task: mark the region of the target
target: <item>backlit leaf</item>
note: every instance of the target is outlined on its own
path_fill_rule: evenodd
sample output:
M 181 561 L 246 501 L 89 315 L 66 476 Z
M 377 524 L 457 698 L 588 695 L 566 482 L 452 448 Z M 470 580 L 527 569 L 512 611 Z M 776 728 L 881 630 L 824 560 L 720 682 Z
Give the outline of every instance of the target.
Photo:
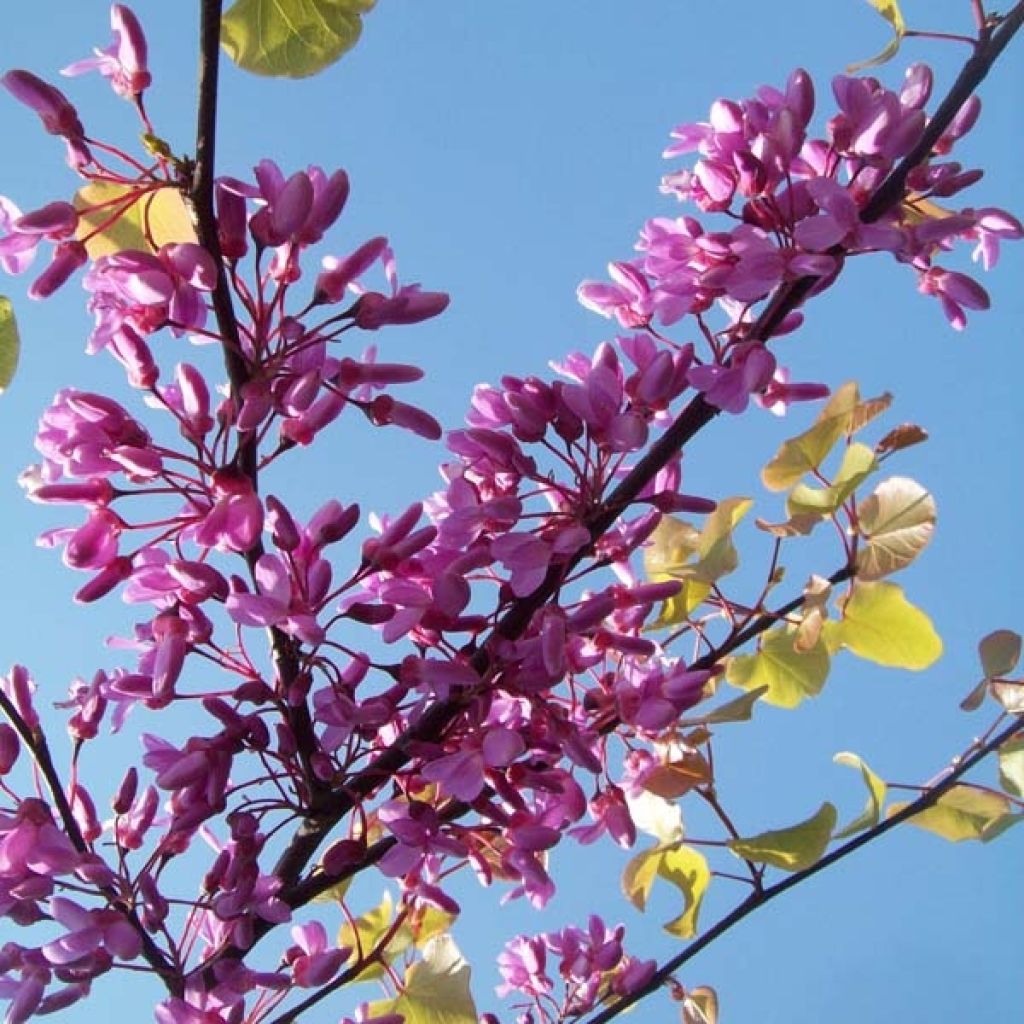
M 848 73 L 853 74 L 866 68 L 875 66 L 885 63 L 894 57 L 900 48 L 901 42 L 906 30 L 905 22 L 897 0 L 866 0 L 893 28 L 894 36 L 887 46 L 876 56 L 868 60 L 851 65 L 847 69 Z
M 753 712 L 753 706 L 770 690 L 766 684 L 754 688 L 711 711 L 697 718 L 684 720 L 686 725 L 705 725 L 729 723 L 751 720 Z
M 915 424 L 907 423 L 898 426 L 885 435 L 875 446 L 876 452 L 881 455 L 901 450 L 926 441 L 929 435 L 924 429 Z
M 876 775 L 858 755 L 848 752 L 842 752 L 834 756 L 834 762 L 859 769 L 868 791 L 868 801 L 861 815 L 834 835 L 834 839 L 843 839 L 875 826 L 879 823 L 887 791 L 887 785 L 880 777 Z
M 833 805 L 826 801 L 812 817 L 803 822 L 785 829 L 768 831 L 749 838 L 731 840 L 728 844 L 735 854 L 747 860 L 771 865 L 790 872 L 801 871 L 811 866 L 819 860 L 827 847 L 837 820 L 837 812 Z
M 839 439 L 847 433 L 859 400 L 856 383 L 848 382 L 835 392 L 821 411 L 814 425 L 807 431 L 784 442 L 776 454 L 762 470 L 762 481 L 769 490 L 776 491 L 786 490 L 796 484 L 808 472 L 817 468 L 827 456 Z
M 244 69 L 257 74 L 278 77 L 300 78 L 312 75 L 332 64 L 357 43 L 362 29 L 362 16 L 374 6 L 375 0 L 237 0 L 222 17 L 222 45 L 229 57 Z
M 422 958 L 407 970 L 399 995 L 394 999 L 371 1003 L 368 1011 L 371 1017 L 397 1014 L 403 1016 L 405 1024 L 477 1024 L 477 1012 L 470 990 L 470 967 L 449 934 L 433 937 L 424 947 Z
M 823 632 L 832 648 L 845 647 L 858 656 L 884 666 L 914 670 L 921 670 L 933 664 L 942 655 L 942 642 L 927 615 L 906 600 L 901 587 L 889 582 L 868 582 L 856 581 L 843 609 L 842 619 L 837 623 L 826 623 Z
M 829 673 L 830 657 L 824 643 L 819 640 L 809 651 L 798 651 L 795 646 L 796 632 L 790 629 L 782 628 L 764 633 L 760 648 L 755 654 L 735 656 L 729 660 L 726 669 L 726 679 L 733 685 L 746 690 L 767 687 L 763 698 L 767 703 L 786 708 L 794 708 L 804 700 L 820 693 Z
M 379 905 L 356 918 L 353 925 L 346 921 L 338 931 L 337 942 L 339 947 L 346 946 L 352 948 L 360 957 L 369 955 L 386 934 L 392 923 L 394 915 L 393 901 L 390 893 L 385 892 Z M 384 966 L 377 961 L 366 967 L 358 976 L 363 981 L 382 976 L 385 972 Z M 392 951 L 396 954 L 401 950 L 396 948 Z M 393 949 L 389 945 L 389 953 Z
M 696 934 L 698 916 L 702 900 L 710 882 L 711 873 L 706 860 L 702 854 L 692 847 L 677 846 L 664 851 L 658 864 L 658 876 L 676 887 L 683 895 L 684 909 L 681 914 L 664 925 L 665 930 L 680 938 L 690 938 Z
M 700 534 L 697 563 L 693 570 L 695 578 L 704 583 L 713 583 L 723 576 L 735 570 L 738 564 L 738 555 L 731 539 L 735 528 L 754 503 L 748 498 L 735 497 L 720 501 L 715 509 L 707 518 Z
M 92 182 L 77 190 L 72 202 L 80 214 L 75 236 L 83 242 L 91 261 L 124 250 L 154 252 L 164 244 L 194 242 L 197 238 L 193 222 L 181 191 L 171 186 L 162 187 L 144 194 L 136 201 L 131 201 L 138 188 L 110 182 Z M 106 223 L 120 211 L 120 215 L 111 224 Z
M 1009 682 L 992 682 L 990 686 L 993 697 L 1001 704 L 1005 711 L 1012 714 L 1024 714 L 1024 681 L 1011 681 Z
M 942 795 L 935 804 L 909 819 L 909 823 L 934 833 L 952 842 L 981 839 L 988 829 L 1013 809 L 1008 798 L 999 794 L 966 785 L 956 785 Z M 890 805 L 888 815 L 892 816 L 907 806 L 906 802 Z
M 893 400 L 892 393 L 886 392 L 877 397 L 863 400 L 855 407 L 848 430 L 851 435 L 856 433 L 891 407 Z
M 678 805 L 650 792 L 644 791 L 626 797 L 630 814 L 637 829 L 656 838 L 663 845 L 675 843 L 682 839 L 684 834 L 681 811 Z
M 700 986 L 688 990 L 683 1000 L 682 1009 L 682 1024 L 717 1024 L 719 1014 L 718 999 L 715 990 L 708 986 Z
M 1009 630 L 998 630 L 984 637 L 979 644 L 979 654 L 985 678 L 989 679 L 1006 677 L 1014 670 L 1020 658 L 1022 641 L 1020 634 Z
M 20 338 L 12 304 L 8 298 L 0 296 L 0 394 L 6 391 L 13 379 L 17 368 L 20 350 Z
M 999 749 L 998 754 L 999 774 L 1000 784 L 1007 793 L 1017 797 L 1024 797 L 1024 737 L 1019 737 L 1003 744 Z
M 862 502 L 858 510 L 858 530 L 867 542 L 857 553 L 856 574 L 860 579 L 875 580 L 890 574 L 910 564 L 930 542 L 936 519 L 936 505 L 930 493 L 918 483 L 906 477 L 892 477 L 882 482 L 869 497 Z
M 631 858 L 624 871 L 622 879 L 623 892 L 637 910 L 644 912 L 655 879 L 658 873 L 658 867 L 663 848 L 659 846 L 642 851 Z
M 707 761 L 701 754 L 695 751 L 684 751 L 671 760 L 660 764 L 644 775 L 642 785 L 645 790 L 668 800 L 676 799 L 695 787 L 711 781 L 711 771 Z
M 846 449 L 838 474 L 829 487 L 812 487 L 802 483 L 794 487 L 787 500 L 787 513 L 791 521 L 796 517 L 808 515 L 828 516 L 835 512 L 867 477 L 878 467 L 873 449 L 856 442 Z

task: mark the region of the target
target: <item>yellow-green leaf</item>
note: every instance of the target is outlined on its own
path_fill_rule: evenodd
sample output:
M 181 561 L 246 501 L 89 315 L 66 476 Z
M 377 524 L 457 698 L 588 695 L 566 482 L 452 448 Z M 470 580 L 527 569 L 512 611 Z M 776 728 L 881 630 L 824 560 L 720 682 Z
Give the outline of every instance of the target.
M 396 1013 L 404 1018 L 404 1024 L 477 1024 L 477 1012 L 470 990 L 470 967 L 449 934 L 433 937 L 424 947 L 422 958 L 407 970 L 399 995 L 394 999 L 371 1003 L 368 1016 L 373 1017 Z
M 20 338 L 12 304 L 8 298 L 0 296 L 0 394 L 6 391 L 13 379 L 17 368 L 20 350 Z
M 754 504 L 749 498 L 735 497 L 720 501 L 714 511 L 708 517 L 700 534 L 698 550 L 698 560 L 693 570 L 694 577 L 701 582 L 710 584 L 737 568 L 738 556 L 732 541 L 733 530 Z
M 787 500 L 787 514 L 791 521 L 806 515 L 828 516 L 835 512 L 867 477 L 878 467 L 874 451 L 866 445 L 855 443 L 846 449 L 838 474 L 830 486 L 822 488 L 801 484 L 794 487 Z
M 887 793 L 887 785 L 858 755 L 848 752 L 842 752 L 835 755 L 834 762 L 859 769 L 868 792 L 868 801 L 861 815 L 834 835 L 834 839 L 843 839 L 875 826 L 879 823 L 883 806 Z
M 999 774 L 1000 784 L 1007 793 L 1017 797 L 1024 797 L 1024 737 L 1018 737 L 1003 744 L 999 749 L 998 754 Z
M 386 934 L 393 921 L 394 913 L 393 901 L 390 893 L 385 892 L 379 905 L 354 920 L 354 925 L 346 921 L 339 930 L 337 941 L 338 947 L 345 946 L 355 950 L 354 956 L 368 956 Z M 367 966 L 358 976 L 363 981 L 378 977 L 385 973 L 385 968 L 381 963 L 376 961 Z M 393 946 L 389 946 L 389 952 L 396 954 L 402 950 Z
M 942 655 L 942 642 L 927 615 L 906 600 L 901 587 L 889 582 L 868 582 L 856 581 L 843 609 L 842 619 L 837 623 L 825 623 L 825 630 L 833 647 L 845 647 L 859 656 L 884 666 L 914 670 L 921 670 L 933 664 Z
M 766 687 L 763 698 L 767 703 L 786 708 L 794 708 L 804 700 L 819 694 L 829 674 L 830 656 L 823 642 L 819 640 L 808 651 L 800 651 L 795 648 L 796 632 L 785 627 L 764 633 L 759 651 L 753 654 L 736 656 L 730 659 L 726 669 L 726 680 L 733 685 L 748 690 Z
M 124 250 L 154 252 L 164 244 L 194 242 L 197 238 L 194 225 L 181 191 L 171 185 L 144 193 L 137 201 L 138 188 L 107 182 L 90 182 L 75 193 L 73 203 L 80 214 L 75 236 L 84 243 L 90 259 L 94 261 L 104 256 Z M 106 223 L 116 215 L 112 223 Z
M 691 725 L 706 725 L 739 722 L 751 719 L 754 705 L 769 691 L 769 685 L 763 685 L 754 688 L 711 711 L 694 719 L 688 719 L 680 724 Z
M 893 28 L 894 36 L 887 46 L 876 56 L 868 60 L 850 65 L 847 69 L 848 73 L 852 74 L 869 67 L 876 66 L 887 62 L 897 53 L 906 30 L 905 22 L 897 0 L 866 0 Z
M 664 925 L 665 930 L 680 938 L 691 938 L 697 932 L 697 921 L 702 900 L 710 882 L 711 873 L 706 860 L 700 852 L 690 847 L 677 846 L 663 851 L 658 867 L 658 876 L 676 887 L 683 895 L 684 909 L 681 914 Z
M 848 432 L 853 435 L 862 429 L 880 415 L 888 410 L 892 406 L 893 397 L 891 393 L 886 392 L 877 397 L 860 401 L 854 410 Z
M 655 878 L 659 877 L 676 887 L 683 896 L 684 908 L 681 914 L 664 925 L 666 930 L 681 938 L 690 938 L 695 934 L 700 905 L 711 879 L 710 869 L 704 856 L 695 849 L 678 844 L 660 845 L 641 852 L 630 860 L 623 875 L 623 892 L 640 912 L 646 909 Z
M 936 519 L 936 506 L 931 494 L 914 480 L 904 477 L 892 477 L 882 482 L 860 506 L 858 513 L 858 531 L 868 541 L 857 554 L 856 575 L 863 580 L 875 580 L 890 574 L 910 564 L 930 542 Z
M 837 812 L 833 805 L 826 801 L 812 817 L 803 822 L 785 829 L 768 831 L 749 838 L 731 840 L 728 844 L 734 853 L 746 860 L 768 864 L 790 872 L 801 871 L 811 866 L 819 860 L 827 847 L 837 820 Z
M 784 442 L 776 454 L 762 470 L 762 480 L 766 488 L 773 491 L 785 490 L 797 483 L 808 472 L 817 468 L 826 457 L 840 438 L 847 433 L 859 400 L 858 388 L 854 382 L 848 382 L 834 393 L 809 430 Z
M 1008 798 L 999 794 L 967 785 L 956 785 L 942 795 L 935 804 L 909 819 L 909 823 L 934 833 L 952 842 L 981 839 L 989 828 L 1013 810 Z M 890 805 L 888 813 L 891 817 L 907 806 L 906 802 Z
M 222 45 L 229 57 L 242 68 L 257 74 L 277 77 L 300 78 L 315 74 L 335 62 L 356 44 L 362 31 L 362 16 L 374 6 L 375 0 L 237 0 L 222 17 Z
M 984 637 L 979 644 L 979 654 L 985 678 L 990 679 L 1003 678 L 1013 671 L 1020 659 L 1022 640 L 1020 634 L 1010 630 L 998 630 Z

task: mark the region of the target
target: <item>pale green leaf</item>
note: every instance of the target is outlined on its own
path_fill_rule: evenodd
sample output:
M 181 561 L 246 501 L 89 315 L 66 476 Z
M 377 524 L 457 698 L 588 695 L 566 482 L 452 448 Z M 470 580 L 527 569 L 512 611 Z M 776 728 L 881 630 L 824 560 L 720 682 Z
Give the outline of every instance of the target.
M 1024 813 L 1009 813 L 1001 816 L 993 821 L 985 827 L 980 837 L 981 842 L 987 843 L 992 841 L 1012 827 L 1017 825 L 1024 821 Z
M 700 535 L 698 551 L 698 560 L 693 570 L 694 577 L 701 582 L 711 584 L 738 567 L 738 555 L 731 539 L 735 528 L 752 506 L 753 502 L 749 498 L 735 497 L 720 501 L 714 511 L 708 516 Z
M 847 69 L 848 73 L 853 74 L 866 68 L 884 64 L 895 56 L 899 49 L 906 30 L 906 25 L 897 0 L 866 0 L 892 27 L 894 34 L 893 38 L 880 54 L 868 60 L 850 65 Z
M 244 69 L 257 74 L 277 77 L 300 78 L 315 74 L 335 62 L 356 44 L 362 31 L 362 16 L 374 6 L 375 0 L 237 0 L 222 17 L 222 45 L 229 57 Z
M 769 691 L 769 685 L 763 685 L 754 688 L 711 711 L 694 719 L 688 719 L 682 724 L 689 725 L 706 725 L 739 722 L 751 720 L 754 705 Z
M 354 950 L 354 956 L 364 957 L 369 955 L 386 934 L 392 923 L 394 915 L 393 901 L 390 893 L 385 892 L 379 905 L 354 919 L 354 925 L 346 921 L 338 932 L 337 941 L 338 947 L 348 947 Z M 375 961 L 367 966 L 358 976 L 363 981 L 382 976 L 386 973 L 382 963 Z M 406 944 L 397 943 L 393 946 L 389 944 L 388 953 L 396 955 Z
M 626 799 L 632 819 L 637 829 L 654 837 L 663 845 L 679 842 L 684 835 L 680 806 L 648 791 L 642 791 L 634 795 L 628 795 Z
M 993 697 L 1000 703 L 1005 711 L 1012 714 L 1024 714 L 1024 681 L 1009 681 L 1007 682 L 992 682 L 990 686 Z
M 981 839 L 988 829 L 1013 810 L 1008 798 L 999 794 L 966 785 L 956 785 L 942 795 L 935 804 L 909 819 L 909 823 L 933 833 L 952 842 Z M 891 804 L 888 813 L 890 817 L 909 805 L 904 803 Z
M 643 548 L 643 563 L 645 572 L 648 578 L 661 580 L 670 578 L 679 573 L 698 550 L 700 542 L 700 532 L 691 524 L 672 516 L 664 515 L 660 520 L 657 527 Z
M 828 516 L 835 512 L 867 477 L 878 468 L 874 451 L 870 447 L 856 442 L 846 449 L 838 474 L 829 487 L 812 487 L 802 483 L 794 487 L 787 500 L 787 514 L 791 521 L 807 515 Z
M 111 182 L 95 181 L 84 186 L 75 193 L 72 203 L 80 213 L 75 236 L 84 244 L 91 261 L 124 250 L 154 252 L 164 245 L 174 243 L 194 243 L 197 239 L 194 224 L 181 191 L 171 186 L 161 187 L 135 198 L 138 188 Z
M 0 394 L 6 391 L 13 379 L 17 368 L 20 350 L 20 338 L 12 304 L 8 298 L 0 296 Z
M 399 994 L 395 999 L 370 1003 L 369 1012 L 370 1017 L 398 1014 L 404 1018 L 404 1024 L 477 1024 L 478 1015 L 470 990 L 470 968 L 450 935 L 441 935 L 433 938 L 424 946 L 422 958 L 408 969 Z
M 836 763 L 859 769 L 868 792 L 868 801 L 861 815 L 834 835 L 833 839 L 843 839 L 875 826 L 879 823 L 883 806 L 887 793 L 887 785 L 858 755 L 848 752 L 842 752 L 835 755 L 834 759 Z
M 1024 797 L 1024 737 L 1018 737 L 1003 744 L 999 749 L 998 754 L 999 774 L 1000 784 L 1007 793 L 1017 797 Z
M 1020 659 L 1022 640 L 1020 634 L 1009 630 L 998 630 L 984 637 L 979 644 L 979 654 L 985 678 L 990 679 L 1003 678 L 1013 671 Z
M 728 660 L 725 679 L 733 685 L 748 690 L 767 687 L 763 698 L 767 703 L 786 708 L 794 708 L 804 700 L 819 694 L 829 674 L 830 656 L 823 642 L 819 641 L 807 651 L 798 651 L 794 645 L 796 632 L 785 627 L 764 633 L 759 651 L 753 654 L 736 656 Z
M 757 863 L 765 863 L 790 872 L 802 871 L 810 867 L 820 859 L 827 847 L 837 820 L 837 812 L 833 805 L 826 801 L 812 817 L 803 822 L 785 829 L 768 831 L 752 837 L 732 840 L 728 844 L 734 853 L 744 859 Z
M 914 670 L 921 670 L 933 664 L 942 655 L 942 642 L 927 615 L 907 601 L 900 586 L 887 582 L 857 582 L 843 608 L 842 620 L 837 623 L 825 623 L 830 645 L 845 647 L 858 656 L 884 666 Z
M 683 895 L 684 909 L 681 914 L 664 925 L 665 930 L 678 937 L 686 939 L 695 936 L 697 929 L 697 921 L 702 900 L 710 882 L 711 873 L 705 857 L 698 850 L 685 846 L 676 846 L 663 852 L 658 865 L 658 876 L 676 887 Z
M 847 433 L 855 410 L 859 402 L 858 388 L 854 382 L 848 382 L 835 392 L 822 410 L 813 426 L 807 431 L 784 442 L 777 453 L 762 470 L 762 481 L 769 490 L 776 491 L 786 490 L 796 484 L 808 472 L 816 469 L 827 456 L 839 439 Z
M 856 575 L 863 580 L 875 580 L 890 574 L 910 564 L 930 542 L 936 519 L 936 505 L 930 493 L 918 483 L 906 477 L 892 477 L 882 482 L 868 498 L 862 502 L 858 510 L 858 530 L 867 542 L 857 554 Z

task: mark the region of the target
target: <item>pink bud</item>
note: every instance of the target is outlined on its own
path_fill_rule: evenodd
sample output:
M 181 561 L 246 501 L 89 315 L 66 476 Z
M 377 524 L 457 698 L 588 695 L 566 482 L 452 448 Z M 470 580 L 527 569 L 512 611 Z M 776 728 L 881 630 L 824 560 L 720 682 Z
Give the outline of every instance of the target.
M 124 5 L 114 4 L 111 9 L 111 24 L 115 37 L 116 55 L 122 73 L 114 80 L 114 88 L 122 95 L 133 97 L 142 93 L 151 84 L 151 76 L 147 67 L 147 43 L 141 26 L 133 12 Z
M 323 262 L 325 269 L 317 278 L 314 295 L 314 303 L 337 302 L 344 296 L 348 285 L 358 279 L 381 255 L 387 247 L 388 241 L 386 237 L 376 237 L 367 242 L 343 260 L 330 257 L 325 258 Z
M 84 136 L 84 130 L 75 108 L 60 90 L 27 71 L 14 70 L 4 74 L 0 81 L 16 99 L 32 109 L 41 119 L 47 132 L 54 135 L 62 136 L 70 140 L 81 140 Z
M 88 255 L 84 245 L 77 241 L 61 242 L 56 248 L 51 263 L 33 283 L 28 290 L 29 297 L 37 300 L 49 297 L 69 279 L 72 274 L 88 260 Z
M 61 201 L 54 201 L 43 207 L 25 214 L 14 221 L 13 227 L 15 231 L 25 234 L 34 234 L 52 237 L 65 237 L 73 234 L 78 222 L 78 211 L 69 203 Z
M 8 774 L 18 758 L 20 751 L 21 741 L 16 731 L 8 723 L 0 723 L 0 776 Z
M 75 603 L 86 604 L 98 600 L 113 590 L 116 586 L 130 575 L 133 567 L 131 559 L 126 556 L 117 557 L 75 593 L 74 597 Z

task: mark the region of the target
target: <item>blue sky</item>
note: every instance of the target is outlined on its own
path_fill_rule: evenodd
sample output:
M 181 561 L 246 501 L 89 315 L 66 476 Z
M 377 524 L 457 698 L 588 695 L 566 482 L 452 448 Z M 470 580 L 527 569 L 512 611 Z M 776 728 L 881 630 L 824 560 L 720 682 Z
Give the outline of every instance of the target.
M 576 305 L 574 288 L 614 259 L 629 258 L 637 229 L 651 215 L 676 215 L 675 202 L 657 193 L 668 130 L 680 122 L 702 119 L 716 96 L 745 97 L 763 83 L 782 84 L 796 65 L 813 73 L 821 111 L 829 109 L 828 77 L 883 47 L 887 28 L 857 1 L 693 4 L 673 0 L 482 3 L 477 0 L 381 0 L 353 54 L 322 76 L 303 82 L 266 81 L 225 68 L 219 171 L 244 176 L 257 160 L 270 155 L 288 171 L 313 163 L 349 170 L 354 191 L 331 248 L 340 255 L 374 234 L 391 236 L 404 278 L 452 293 L 451 310 L 436 322 L 380 335 L 385 359 L 421 363 L 429 376 L 414 394 L 448 426 L 459 426 L 473 385 L 508 374 L 544 373 L 547 360 L 611 337 L 611 325 Z M 947 645 L 945 658 L 927 674 L 900 674 L 840 658 L 824 696 L 793 715 L 766 709 L 752 726 L 734 727 L 718 754 L 722 795 L 749 833 L 799 820 L 828 798 L 853 815 L 864 799 L 854 772 L 830 764 L 836 750 L 855 750 L 888 779 L 922 783 L 987 723 L 959 712 L 957 702 L 977 679 L 976 641 L 992 628 L 1021 628 L 1020 468 L 1024 246 L 1010 246 L 987 281 L 994 305 L 960 336 L 948 328 L 935 303 L 916 294 L 911 272 L 883 258 L 855 262 L 839 285 L 811 305 L 804 329 L 777 348 L 796 379 L 859 380 L 863 393 L 895 392 L 892 422 L 920 422 L 932 436 L 892 468 L 931 487 L 940 508 L 933 546 L 902 580 L 910 597 L 931 614 Z M 1022 979 L 1013 925 L 1024 907 L 1020 878 L 1023 830 L 987 847 L 951 845 L 906 828 L 760 912 L 694 962 L 680 980 L 719 988 L 726 1022 L 854 1024 L 868 1020 L 1013 1021 Z M 82 610 L 69 602 L 81 580 L 33 542 L 37 533 L 68 518 L 24 502 L 14 478 L 33 457 L 32 435 L 40 411 L 59 387 L 120 388 L 114 365 L 82 354 L 88 324 L 77 284 L 43 305 L 29 303 L 15 280 L 0 283 L 15 302 L 24 342 L 20 375 L 0 401 L 0 495 L 5 576 L 0 663 L 25 662 L 56 701 L 72 677 L 111 662 L 101 638 L 128 630 L 132 612 L 113 600 Z M 517 905 L 494 915 L 493 893 L 467 888 L 457 939 L 473 952 L 479 1006 L 493 1008 L 493 949 L 512 934 L 582 919 L 592 909 L 627 923 L 636 954 L 665 958 L 678 947 L 657 926 L 677 912 L 669 894 L 642 919 L 616 894 L 624 857 L 565 849 L 554 868 L 567 882 L 542 919 Z M 332 495 L 386 512 L 436 490 L 442 449 L 408 437 L 358 430 L 281 475 L 278 486 L 308 489 L 310 507 Z M 782 438 L 803 428 L 812 412 L 799 409 L 783 423 L 758 412 L 714 423 L 686 454 L 687 490 L 716 497 L 750 493 L 769 519 L 779 505 L 759 488 L 757 473 Z M 158 130 L 180 152 L 192 149 L 196 5 L 145 0 L 134 6 L 149 33 L 155 82 L 148 106 Z M 26 67 L 46 77 L 108 39 L 106 3 L 38 0 L 6 18 L 0 65 Z M 1013 50 L 983 88 L 983 116 L 959 157 L 987 171 L 968 202 L 1012 208 L 1020 193 L 1019 138 L 1024 64 Z M 59 148 L 15 102 L 0 101 L 0 129 L 6 142 L 0 190 L 27 210 L 75 189 Z M 131 113 L 97 80 L 78 79 L 69 88 L 94 134 L 127 142 L 135 131 Z M 935 65 L 938 91 L 953 78 L 964 48 L 910 40 L 903 56 Z M 935 5 L 907 0 L 906 17 L 950 17 L 933 28 L 966 28 L 967 3 Z M 93 1004 L 67 1014 L 82 1021 L 130 992 L 134 1009 L 147 1010 L 145 987 L 106 985 Z M 704 908 L 705 924 L 727 909 L 732 894 L 719 885 Z M 123 765 L 93 753 L 94 770 L 120 773 Z M 652 1001 L 638 1019 L 674 1011 Z M 895 83 L 903 57 L 881 73 Z

